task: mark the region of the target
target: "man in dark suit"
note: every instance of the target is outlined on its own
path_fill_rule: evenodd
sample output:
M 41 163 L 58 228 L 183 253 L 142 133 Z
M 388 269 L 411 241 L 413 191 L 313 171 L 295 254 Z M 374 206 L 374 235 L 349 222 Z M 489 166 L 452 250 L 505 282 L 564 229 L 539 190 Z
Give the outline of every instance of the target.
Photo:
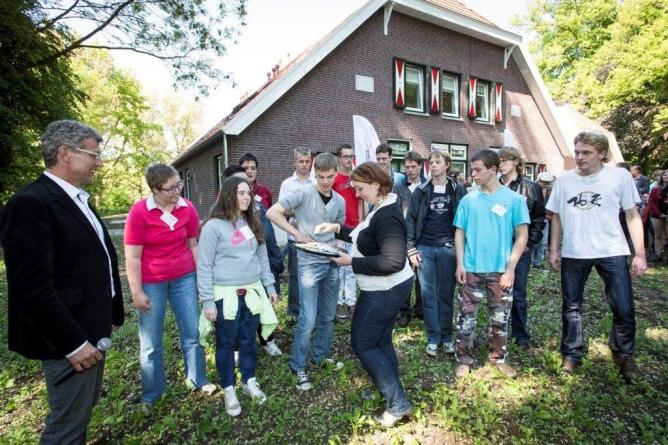
M 100 339 L 111 335 L 111 331 L 123 323 L 124 315 L 116 252 L 109 235 L 96 212 L 88 204 L 88 194 L 79 186 L 92 182 L 94 173 L 102 164 L 99 143 L 103 140 L 95 130 L 77 121 L 57 121 L 49 124 L 41 140 L 41 149 L 46 168 L 45 172 L 11 198 L 0 215 L 0 243 L 4 249 L 8 286 L 8 348 L 30 359 L 41 359 L 46 381 L 50 410 L 40 443 L 55 444 L 85 443 L 87 427 L 93 407 L 99 396 L 105 357 L 95 346 Z M 59 386 L 54 385 L 59 375 L 73 368 L 77 372 Z

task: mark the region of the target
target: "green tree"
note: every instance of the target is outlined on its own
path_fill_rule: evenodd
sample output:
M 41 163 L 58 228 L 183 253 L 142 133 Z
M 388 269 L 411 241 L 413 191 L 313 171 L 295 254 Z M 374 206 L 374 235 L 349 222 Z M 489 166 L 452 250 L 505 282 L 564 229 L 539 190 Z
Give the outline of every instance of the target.
M 557 100 L 571 103 L 592 117 L 598 119 L 616 135 L 623 153 L 629 161 L 643 165 L 646 171 L 668 161 L 668 2 L 664 0 L 540 0 L 532 3 L 526 16 L 515 21 L 518 25 L 535 34 L 536 38 L 530 47 L 538 61 L 538 66 L 552 94 Z

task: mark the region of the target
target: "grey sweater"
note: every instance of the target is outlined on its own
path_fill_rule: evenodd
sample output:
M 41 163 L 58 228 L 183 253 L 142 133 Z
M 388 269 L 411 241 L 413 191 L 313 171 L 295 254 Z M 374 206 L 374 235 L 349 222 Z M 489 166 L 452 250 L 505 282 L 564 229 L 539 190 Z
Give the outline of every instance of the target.
M 197 282 L 200 299 L 203 303 L 205 309 L 212 308 L 215 304 L 214 300 L 213 285 L 234 285 L 243 286 L 254 282 L 260 279 L 268 294 L 275 293 L 273 273 L 271 273 L 265 243 L 259 244 L 254 236 L 247 235 L 252 233 L 243 219 L 238 219 L 233 223 L 229 221 L 215 218 L 205 223 L 201 231 L 198 248 L 197 271 Z

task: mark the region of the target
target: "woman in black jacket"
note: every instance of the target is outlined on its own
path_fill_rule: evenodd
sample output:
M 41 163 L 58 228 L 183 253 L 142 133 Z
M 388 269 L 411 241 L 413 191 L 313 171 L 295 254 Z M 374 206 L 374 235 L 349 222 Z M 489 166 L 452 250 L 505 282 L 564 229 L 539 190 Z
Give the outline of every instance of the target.
M 352 319 L 351 334 L 351 344 L 353 351 L 385 399 L 387 409 L 376 419 L 384 426 L 391 426 L 401 419 L 411 414 L 412 407 L 400 380 L 397 357 L 392 341 L 392 331 L 397 315 L 412 287 L 413 273 L 408 262 L 406 252 L 406 225 L 395 194 L 390 193 L 392 182 L 387 172 L 376 163 L 367 162 L 360 165 L 352 172 L 351 179 L 358 196 L 375 208 L 355 229 L 333 224 L 322 224 L 316 227 L 316 233 L 336 231 L 338 238 L 353 244 L 352 255 L 343 254 L 331 260 L 342 266 L 351 265 L 361 291 Z

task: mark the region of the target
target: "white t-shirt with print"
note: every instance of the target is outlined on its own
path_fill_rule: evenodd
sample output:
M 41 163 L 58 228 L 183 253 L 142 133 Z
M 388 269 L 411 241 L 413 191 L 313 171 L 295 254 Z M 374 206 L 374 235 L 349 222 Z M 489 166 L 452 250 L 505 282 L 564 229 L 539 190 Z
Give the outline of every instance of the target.
M 619 211 L 634 208 L 640 199 L 631 174 L 624 169 L 616 167 L 604 167 L 600 172 L 587 176 L 579 176 L 575 170 L 570 170 L 556 179 L 550 198 L 545 208 L 558 214 L 563 230 L 562 257 L 586 259 L 626 255 L 630 253 L 619 219 Z

